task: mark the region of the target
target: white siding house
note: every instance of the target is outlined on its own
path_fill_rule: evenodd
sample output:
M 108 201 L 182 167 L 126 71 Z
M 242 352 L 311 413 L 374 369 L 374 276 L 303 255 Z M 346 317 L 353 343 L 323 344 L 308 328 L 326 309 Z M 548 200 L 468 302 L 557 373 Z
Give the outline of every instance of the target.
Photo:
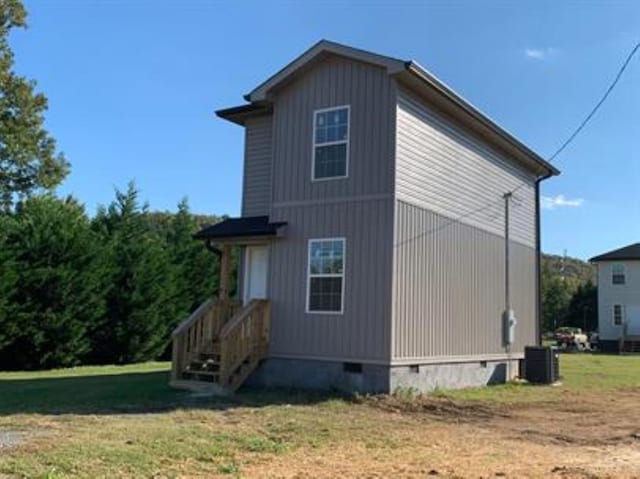
M 591 259 L 597 265 L 598 279 L 598 312 L 599 338 L 604 350 L 616 351 L 625 346 L 624 341 L 631 342 L 640 338 L 640 242 L 598 256 Z

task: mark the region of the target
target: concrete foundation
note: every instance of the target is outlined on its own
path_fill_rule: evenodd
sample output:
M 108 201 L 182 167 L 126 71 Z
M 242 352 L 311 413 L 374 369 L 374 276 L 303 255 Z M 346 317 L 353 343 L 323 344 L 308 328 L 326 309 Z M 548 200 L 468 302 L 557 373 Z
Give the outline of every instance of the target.
M 620 349 L 620 340 L 599 340 L 598 345 L 601 352 L 610 353 L 619 353 Z
M 519 372 L 519 360 L 505 361 L 483 361 L 443 364 L 436 364 L 390 367 L 390 391 L 393 392 L 399 389 L 414 389 L 424 393 L 438 389 L 458 389 L 504 383 L 517 377 Z
M 318 390 L 336 390 L 352 393 L 391 393 L 399 389 L 411 389 L 423 392 L 427 392 L 437 389 L 455 389 L 501 383 L 518 375 L 519 360 L 505 361 L 478 361 L 443 364 L 427 364 L 407 366 L 392 366 L 296 359 L 271 358 L 264 361 L 248 379 L 246 385 L 250 387 L 273 387 Z
M 384 393 L 389 391 L 389 370 L 388 366 L 311 360 L 271 358 L 264 361 L 248 379 L 245 384 L 250 387 L 279 387 L 301 389 L 324 390 L 337 390 L 347 392 L 374 393 Z M 353 369 L 361 369 L 354 373 Z

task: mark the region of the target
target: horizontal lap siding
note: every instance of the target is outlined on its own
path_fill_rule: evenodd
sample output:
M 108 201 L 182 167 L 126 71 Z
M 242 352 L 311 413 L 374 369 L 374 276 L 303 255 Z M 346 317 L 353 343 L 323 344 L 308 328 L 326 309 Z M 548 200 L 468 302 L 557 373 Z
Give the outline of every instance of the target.
M 459 127 L 430 108 L 414 95 L 404 90 L 400 90 L 398 96 L 397 125 L 397 162 L 396 195 L 398 199 L 453 218 L 465 216 L 462 221 L 490 232 L 502 235 L 504 230 L 504 221 L 502 195 L 525 183 L 514 195 L 511 223 L 511 234 L 513 240 L 529 246 L 535 246 L 535 178 Z
M 599 338 L 605 340 L 618 340 L 623 332 L 623 327 L 613 325 L 613 304 L 621 304 L 627 308 L 640 306 L 640 261 L 623 261 L 617 262 L 625 265 L 626 269 L 626 285 L 616 285 L 612 284 L 612 267 L 615 262 L 606 261 L 597 263 L 598 273 L 598 296 Z
M 247 120 L 245 127 L 245 156 L 243 186 L 242 215 L 246 217 L 268 215 L 270 210 L 271 192 L 272 148 L 272 116 L 265 116 Z
M 393 359 L 449 357 L 503 353 L 502 340 L 502 315 L 505 299 L 504 238 L 470 225 L 454 223 L 448 218 L 398 200 L 396 216 L 394 324 L 393 322 Z M 518 320 L 514 352 L 522 352 L 525 344 L 536 344 L 535 314 L 535 250 L 519 243 L 511 242 L 511 285 L 513 308 Z
M 271 249 L 269 297 L 272 303 L 273 321 L 270 348 L 271 355 L 303 358 L 348 359 L 355 361 L 367 361 L 388 362 L 390 356 L 391 298 L 393 214 L 393 200 L 389 198 L 369 201 L 351 201 L 321 205 L 274 208 L 273 220 L 288 222 L 284 239 L 273 242 Z M 308 239 L 342 237 L 346 238 L 345 286 L 344 313 L 340 315 L 306 314 Z

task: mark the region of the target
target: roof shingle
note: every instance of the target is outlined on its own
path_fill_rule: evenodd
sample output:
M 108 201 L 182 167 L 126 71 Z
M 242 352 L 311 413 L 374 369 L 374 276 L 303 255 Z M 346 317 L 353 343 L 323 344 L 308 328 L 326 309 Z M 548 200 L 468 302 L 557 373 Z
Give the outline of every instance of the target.
M 591 262 L 607 261 L 624 260 L 640 260 L 640 243 L 636 243 L 603 254 L 590 259 Z
M 286 225 L 286 222 L 269 223 L 269 216 L 258 216 L 252 217 L 230 218 L 202 229 L 192 236 L 196 239 L 218 239 L 238 237 L 275 236 L 279 228 Z

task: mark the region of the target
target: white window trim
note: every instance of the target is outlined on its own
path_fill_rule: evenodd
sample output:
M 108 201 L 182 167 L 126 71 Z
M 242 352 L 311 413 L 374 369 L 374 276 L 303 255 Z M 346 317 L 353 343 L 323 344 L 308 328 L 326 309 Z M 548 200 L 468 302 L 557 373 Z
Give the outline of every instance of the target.
M 347 254 L 346 237 L 334 237 L 332 238 L 312 238 L 308 240 L 307 263 L 307 276 L 306 303 L 305 312 L 308 314 L 331 315 L 344 315 L 345 295 L 346 271 L 346 260 Z M 314 277 L 342 277 L 341 303 L 341 307 L 340 311 L 324 311 L 310 310 L 310 288 L 312 275 L 311 272 L 311 246 L 313 242 L 319 242 L 331 241 L 341 241 L 343 245 L 343 255 L 342 274 L 315 274 Z
M 311 180 L 312 182 L 316 182 L 336 180 L 345 179 L 349 177 L 349 162 L 350 156 L 349 152 L 350 146 L 350 138 L 351 122 L 350 105 L 339 105 L 341 106 L 336 106 L 313 110 L 312 148 L 312 157 Z M 340 109 L 347 109 L 347 136 L 346 140 L 335 141 L 322 143 L 318 145 L 316 143 L 316 124 L 317 114 Z M 337 145 L 340 144 L 346 144 L 345 175 L 332 177 L 320 178 L 315 178 L 316 146 L 328 146 Z
M 621 287 L 626 285 L 627 281 L 627 269 L 625 264 L 620 262 L 616 262 L 611 264 L 611 285 L 615 287 Z M 624 282 L 622 283 L 615 283 L 613 279 L 616 274 L 614 271 L 614 266 L 615 266 L 619 264 L 622 268 L 622 273 L 620 273 L 624 278 Z
M 625 322 L 625 309 L 624 305 L 617 303 L 612 305 L 612 323 L 614 327 L 620 327 L 624 326 Z M 617 325 L 615 319 L 616 315 L 616 306 L 620 306 L 621 319 L 621 323 Z

